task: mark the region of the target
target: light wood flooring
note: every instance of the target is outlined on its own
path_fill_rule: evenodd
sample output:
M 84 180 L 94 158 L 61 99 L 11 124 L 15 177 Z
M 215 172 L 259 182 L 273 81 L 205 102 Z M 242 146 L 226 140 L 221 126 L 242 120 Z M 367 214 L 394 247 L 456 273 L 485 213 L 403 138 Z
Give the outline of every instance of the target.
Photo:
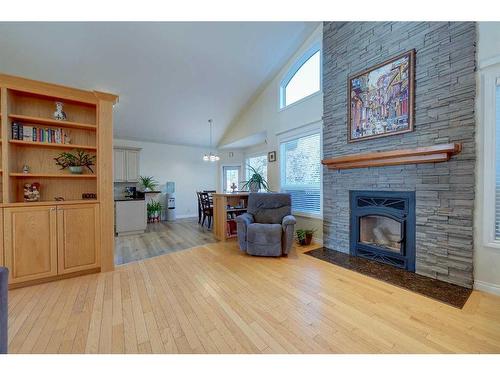
M 202 245 L 217 242 L 211 230 L 204 226 L 199 225 L 196 218 L 189 218 L 187 219 L 181 219 L 171 222 L 148 223 L 145 233 L 137 235 L 131 235 L 115 237 L 115 264 L 118 265 L 173 252 Z
M 113 271 L 9 291 L 9 348 L 12 353 L 336 353 L 500 353 L 500 298 L 480 292 L 473 292 L 463 311 L 303 254 L 304 249 L 295 250 L 286 258 L 262 258 L 247 256 L 239 251 L 235 242 L 220 242 L 168 254 L 121 266 Z

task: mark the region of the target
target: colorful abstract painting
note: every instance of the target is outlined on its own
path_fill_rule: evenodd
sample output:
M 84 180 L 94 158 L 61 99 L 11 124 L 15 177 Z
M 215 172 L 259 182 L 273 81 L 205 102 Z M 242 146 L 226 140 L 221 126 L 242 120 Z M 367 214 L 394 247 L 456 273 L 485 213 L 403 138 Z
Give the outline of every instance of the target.
M 413 130 L 413 104 L 414 76 L 413 72 L 414 58 L 413 50 L 352 76 L 348 80 L 348 138 L 349 142 L 396 134 Z

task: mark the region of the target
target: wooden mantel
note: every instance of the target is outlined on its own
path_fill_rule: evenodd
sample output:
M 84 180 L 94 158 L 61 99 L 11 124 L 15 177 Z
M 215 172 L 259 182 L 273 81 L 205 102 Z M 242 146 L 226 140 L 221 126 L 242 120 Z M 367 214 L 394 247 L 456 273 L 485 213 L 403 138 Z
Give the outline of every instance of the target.
M 377 167 L 410 164 L 431 163 L 448 161 L 452 156 L 461 153 L 462 145 L 458 143 L 452 143 L 409 149 L 355 154 L 322 160 L 322 164 L 326 165 L 330 169 L 347 169 L 371 167 Z

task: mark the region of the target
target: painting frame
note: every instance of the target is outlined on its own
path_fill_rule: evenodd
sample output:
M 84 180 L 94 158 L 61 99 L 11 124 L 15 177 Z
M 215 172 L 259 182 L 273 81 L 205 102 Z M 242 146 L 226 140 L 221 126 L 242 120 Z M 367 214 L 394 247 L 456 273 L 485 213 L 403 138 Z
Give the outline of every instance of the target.
M 272 151 L 268 152 L 268 162 L 275 162 L 276 160 L 276 151 Z
M 415 91 L 415 57 L 416 53 L 415 49 L 411 49 L 411 50 L 404 52 L 360 72 L 350 75 L 347 79 L 347 137 L 348 143 L 356 142 L 379 138 L 389 136 L 398 135 L 415 131 L 414 130 L 414 113 Z M 408 128 L 400 130 L 386 132 L 379 134 L 375 134 L 359 137 L 352 137 L 352 131 L 353 126 L 352 121 L 352 103 L 351 94 L 352 82 L 354 79 L 358 79 L 362 76 L 369 74 L 405 57 L 408 57 Z

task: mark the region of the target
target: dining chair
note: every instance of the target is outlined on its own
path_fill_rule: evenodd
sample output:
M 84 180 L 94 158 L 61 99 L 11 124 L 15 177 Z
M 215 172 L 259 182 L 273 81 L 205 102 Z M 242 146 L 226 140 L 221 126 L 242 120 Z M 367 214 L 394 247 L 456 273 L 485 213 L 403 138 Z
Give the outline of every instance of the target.
M 196 191 L 197 200 L 198 210 L 198 224 L 201 224 L 202 216 L 202 210 L 201 195 L 200 197 L 201 193 L 202 192 Z
M 213 213 L 213 206 L 208 192 L 201 192 L 200 194 L 200 198 L 202 210 L 202 220 L 201 225 L 203 226 L 205 222 L 205 218 L 206 220 L 208 217 L 207 228 L 210 228 L 212 223 Z

